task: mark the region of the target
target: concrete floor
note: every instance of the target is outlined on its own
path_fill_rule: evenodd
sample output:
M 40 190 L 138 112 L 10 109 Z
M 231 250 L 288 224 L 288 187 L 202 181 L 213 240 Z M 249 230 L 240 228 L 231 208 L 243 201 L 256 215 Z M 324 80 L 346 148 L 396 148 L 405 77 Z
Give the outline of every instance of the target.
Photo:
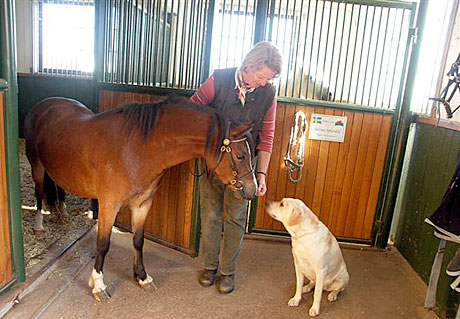
M 312 293 L 305 295 L 297 308 L 286 306 L 295 289 L 295 275 L 289 243 L 245 239 L 238 265 L 235 291 L 228 295 L 220 295 L 215 286 L 203 289 L 197 281 L 201 268 L 201 258 L 193 259 L 187 255 L 146 240 L 144 252 L 146 268 L 160 289 L 149 294 L 140 289 L 132 278 L 133 251 L 131 234 L 113 232 L 111 248 L 105 263 L 105 281 L 112 295 L 111 299 L 102 303 L 94 302 L 87 283 L 94 262 L 95 242 L 95 228 L 61 258 L 51 273 L 5 315 L 5 319 L 19 318 L 23 319 L 30 318 L 50 319 L 61 318 L 223 318 L 262 318 L 266 319 L 287 318 L 308 318 L 308 310 L 312 302 Z M 423 308 L 426 286 L 397 251 L 379 251 L 366 249 L 342 248 L 351 278 L 349 285 L 336 302 L 331 303 L 326 300 L 327 293 L 323 293 L 320 318 L 361 319 L 438 318 L 433 312 Z

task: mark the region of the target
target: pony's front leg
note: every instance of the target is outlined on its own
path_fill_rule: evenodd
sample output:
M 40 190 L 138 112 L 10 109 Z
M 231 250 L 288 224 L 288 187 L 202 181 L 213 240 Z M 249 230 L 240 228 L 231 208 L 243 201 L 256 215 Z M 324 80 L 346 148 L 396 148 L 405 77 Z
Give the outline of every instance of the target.
M 99 202 L 99 212 L 97 242 L 97 252 L 95 264 L 89 279 L 89 285 L 92 289 L 92 293 L 95 300 L 99 301 L 110 298 L 110 294 L 107 292 L 107 288 L 103 280 L 103 266 L 105 257 L 109 249 L 110 243 L 111 232 L 117 213 L 119 209 L 119 205 L 113 204 L 103 204 L 101 199 Z
M 152 200 L 150 199 L 139 204 L 133 202 L 130 206 L 131 210 L 131 222 L 133 234 L 133 243 L 135 250 L 134 264 L 133 266 L 134 276 L 135 280 L 137 280 L 140 287 L 147 291 L 153 291 L 158 289 L 154 282 L 152 277 L 147 274 L 144 267 L 143 260 L 144 231 L 144 227 L 146 218 L 148 213 L 151 206 Z

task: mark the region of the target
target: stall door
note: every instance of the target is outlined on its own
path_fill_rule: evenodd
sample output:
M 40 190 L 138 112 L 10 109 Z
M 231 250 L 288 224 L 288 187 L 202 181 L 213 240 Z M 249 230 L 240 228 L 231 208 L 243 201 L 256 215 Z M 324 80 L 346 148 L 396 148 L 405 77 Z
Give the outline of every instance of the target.
M 0 264 L 0 289 L 13 279 L 12 265 L 11 258 L 10 237 L 8 213 L 7 181 L 6 176 L 6 165 L 5 142 L 3 110 L 3 93 L 0 91 L 0 198 Z
M 392 115 L 309 107 L 300 105 L 280 103 L 277 114 L 274 146 L 267 178 L 267 195 L 258 199 L 256 210 L 252 212 L 252 232 L 271 233 L 285 232 L 282 224 L 272 219 L 264 210 L 265 201 L 280 200 L 285 197 L 295 197 L 303 200 L 332 232 L 335 236 L 356 240 L 370 241 L 372 236 L 375 214 L 385 161 L 386 150 L 391 127 Z M 345 137 L 344 143 L 308 139 L 308 130 L 305 142 L 305 163 L 302 170 L 302 177 L 298 183 L 291 182 L 283 162 L 289 140 L 292 120 L 295 113 L 300 110 L 304 112 L 309 126 L 312 113 L 347 117 Z

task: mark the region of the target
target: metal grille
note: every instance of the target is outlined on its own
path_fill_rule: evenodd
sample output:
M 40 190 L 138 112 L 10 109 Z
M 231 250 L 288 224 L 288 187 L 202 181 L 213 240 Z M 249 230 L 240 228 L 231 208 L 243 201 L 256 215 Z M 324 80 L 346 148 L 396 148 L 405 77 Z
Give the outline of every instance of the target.
M 213 30 L 211 69 L 232 66 L 238 66 L 255 41 L 254 34 L 263 33 L 262 38 L 277 45 L 283 57 L 283 71 L 280 78 L 276 80 L 280 97 L 323 100 L 392 109 L 399 104 L 402 82 L 404 77 L 409 37 L 415 14 L 415 3 L 400 1 L 374 1 L 352 0 L 347 1 L 325 0 L 273 0 L 266 2 L 259 0 L 238 1 L 218 0 L 216 4 L 216 11 L 213 24 L 221 27 Z
M 103 67 L 102 82 L 112 83 L 171 88 L 192 89 L 198 88 L 202 69 L 204 39 L 208 1 L 191 1 L 169 0 L 165 1 L 145 0 L 106 0 L 105 5 L 105 23 L 103 33 L 105 37 L 103 47 Z
M 284 61 L 284 71 L 280 79 L 279 95 L 285 97 L 314 99 L 394 109 L 398 103 L 406 53 L 406 44 L 413 15 L 413 4 L 385 1 L 350 1 L 346 2 L 328 1 L 287 1 L 279 0 L 270 6 L 266 38 L 276 44 L 282 53 Z
M 252 47 L 254 40 L 254 36 L 257 0 L 220 0 L 215 3 L 216 8 L 213 19 L 211 63 L 211 72 L 216 69 L 238 66 L 242 61 L 245 55 Z
M 35 19 L 37 28 L 35 28 L 34 72 L 37 73 L 51 75 L 85 77 L 92 77 L 94 66 L 94 23 L 95 19 L 94 6 L 94 0 L 37 0 L 34 4 Z

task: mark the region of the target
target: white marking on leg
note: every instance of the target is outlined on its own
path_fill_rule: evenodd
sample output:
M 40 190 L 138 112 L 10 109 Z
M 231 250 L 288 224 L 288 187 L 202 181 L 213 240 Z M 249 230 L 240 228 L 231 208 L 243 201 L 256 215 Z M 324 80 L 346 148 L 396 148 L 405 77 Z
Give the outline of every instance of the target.
M 149 284 L 153 282 L 153 278 L 147 274 L 147 276 L 145 280 L 141 280 L 140 278 L 139 281 L 138 279 L 139 285 L 144 286 L 144 285 Z
M 34 220 L 35 221 L 34 226 L 34 231 L 44 231 L 43 224 L 43 215 L 42 210 L 37 210 Z
M 100 273 L 99 273 L 93 268 L 91 275 L 89 279 L 89 286 L 93 288 L 92 291 L 93 294 L 101 292 L 106 290 L 107 287 L 106 286 L 103 281 L 103 276 L 102 272 Z

